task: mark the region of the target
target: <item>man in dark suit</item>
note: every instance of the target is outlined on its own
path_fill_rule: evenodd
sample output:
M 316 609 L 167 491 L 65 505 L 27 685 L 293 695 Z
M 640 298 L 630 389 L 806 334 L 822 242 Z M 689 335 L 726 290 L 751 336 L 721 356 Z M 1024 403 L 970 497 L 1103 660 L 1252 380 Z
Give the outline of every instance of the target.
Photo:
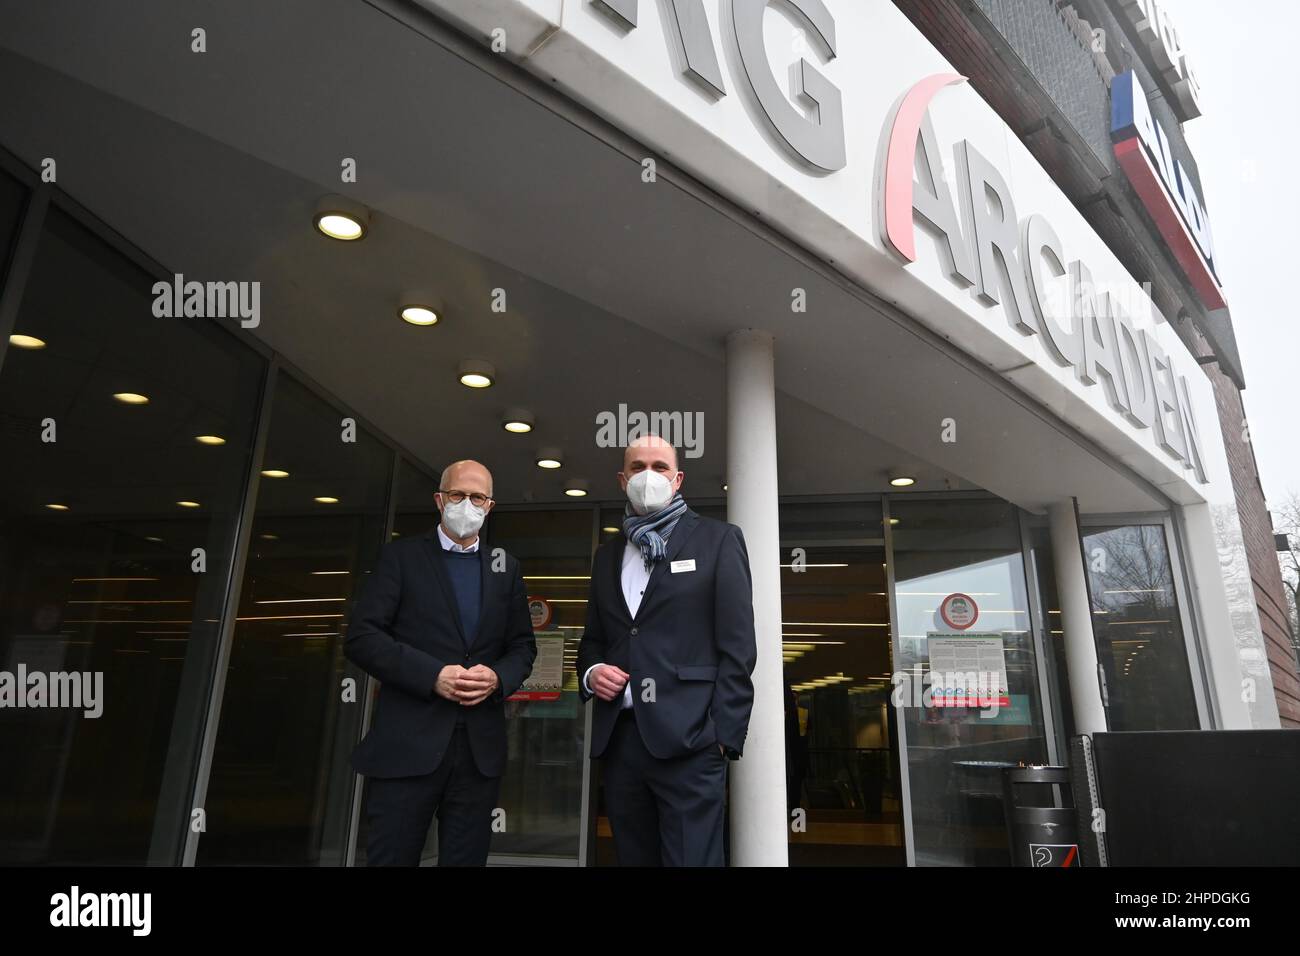
M 418 865 L 433 815 L 438 814 L 439 865 L 486 865 L 493 814 L 506 761 L 505 698 L 515 692 L 531 671 L 536 652 L 525 587 L 517 560 L 498 550 L 495 557 L 478 534 L 492 503 L 492 475 L 475 461 L 457 461 L 444 470 L 435 500 L 442 518 L 434 532 L 385 545 L 356 605 L 344 648 L 347 658 L 382 682 L 370 730 L 352 754 L 353 769 L 368 777 L 368 865 Z
M 585 629 L 579 648 L 580 693 L 585 700 L 595 697 L 590 756 L 603 759 L 605 799 L 619 865 L 724 865 L 723 822 L 727 762 L 741 757 L 753 702 L 752 673 L 756 663 L 751 577 L 743 535 L 738 527 L 691 512 L 679 492 L 683 479 L 673 446 L 653 435 L 628 446 L 618 481 L 628 496 L 621 536 L 599 547 L 593 563 Z

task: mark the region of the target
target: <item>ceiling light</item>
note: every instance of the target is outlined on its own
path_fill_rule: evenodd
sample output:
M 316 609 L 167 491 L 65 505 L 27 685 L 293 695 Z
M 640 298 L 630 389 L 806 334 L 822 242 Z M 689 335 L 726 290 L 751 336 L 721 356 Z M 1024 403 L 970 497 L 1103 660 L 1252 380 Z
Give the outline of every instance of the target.
M 214 446 L 225 445 L 226 439 L 216 435 L 199 435 L 194 439 L 198 442 L 205 445 Z
M 442 318 L 443 310 L 435 297 L 430 293 L 424 290 L 412 290 L 406 292 L 402 297 L 399 308 L 399 316 L 409 324 L 422 327 L 434 325 Z
M 141 405 L 146 404 L 150 401 L 147 396 L 138 393 L 128 392 L 119 392 L 113 394 L 114 399 L 122 403 L 132 405 Z
M 352 241 L 364 238 L 367 233 L 369 225 L 369 210 L 359 203 L 339 195 L 329 195 L 322 198 L 317 204 L 313 220 L 315 227 L 324 235 L 330 238 L 343 241 Z
M 44 506 L 48 509 L 58 511 L 66 511 L 70 510 L 68 505 L 60 503 L 49 503 Z
M 198 502 L 190 500 L 180 500 L 175 503 L 180 507 L 189 508 L 197 508 L 201 506 Z
M 524 434 L 532 431 L 535 424 L 534 416 L 528 410 L 520 408 L 507 409 L 503 417 L 502 426 L 506 431 L 517 434 Z
M 438 313 L 430 307 L 419 305 L 407 305 L 400 308 L 400 317 L 409 324 L 417 326 L 431 326 L 437 323 L 439 319 Z
M 464 385 L 471 388 L 486 388 L 494 384 L 496 377 L 496 370 L 491 364 L 481 360 L 470 359 L 461 362 L 458 369 L 459 382 Z
M 327 504 L 334 504 L 339 502 L 338 497 L 328 496 L 316 496 L 313 500 L 318 503 Z
M 607 526 L 600 529 L 605 533 L 619 533 L 621 529 L 617 527 L 613 526 Z
M 22 334 L 15 333 L 9 336 L 9 344 L 17 348 L 32 350 L 44 348 L 47 345 L 45 341 L 36 337 Z
M 896 476 L 890 478 L 889 481 L 890 485 L 896 487 L 908 487 L 914 485 L 916 480 L 914 477 L 906 476 Z
M 572 497 L 585 497 L 588 492 L 587 481 L 579 479 L 571 479 L 564 485 L 564 495 Z
M 535 461 L 538 467 L 546 469 L 559 469 L 562 465 L 562 456 L 559 450 L 554 448 L 545 448 L 538 451 Z
M 285 478 L 289 477 L 289 472 L 279 469 L 264 469 L 259 473 L 263 476 L 268 478 L 277 479 Z

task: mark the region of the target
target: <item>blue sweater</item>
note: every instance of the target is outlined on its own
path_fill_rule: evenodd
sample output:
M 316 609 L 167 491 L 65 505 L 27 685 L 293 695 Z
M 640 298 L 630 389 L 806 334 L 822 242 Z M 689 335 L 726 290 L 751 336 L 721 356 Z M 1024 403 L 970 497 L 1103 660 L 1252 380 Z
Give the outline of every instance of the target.
M 446 560 L 446 567 L 455 595 L 467 643 L 472 644 L 476 638 L 481 614 L 482 597 L 481 592 L 481 556 L 476 552 L 470 553 L 444 550 L 443 555 Z

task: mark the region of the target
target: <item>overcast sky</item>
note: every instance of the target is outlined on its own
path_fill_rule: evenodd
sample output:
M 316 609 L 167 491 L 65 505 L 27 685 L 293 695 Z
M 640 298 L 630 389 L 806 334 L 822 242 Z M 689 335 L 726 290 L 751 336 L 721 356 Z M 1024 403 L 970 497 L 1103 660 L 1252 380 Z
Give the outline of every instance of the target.
M 1271 506 L 1277 506 L 1288 491 L 1300 492 L 1300 424 L 1297 420 L 1300 367 L 1300 260 L 1295 256 L 1300 242 L 1300 179 L 1294 166 L 1300 157 L 1300 110 L 1295 102 L 1296 39 L 1300 34 L 1300 4 L 1292 0 L 1254 0 L 1230 5 L 1219 0 L 1163 0 L 1180 31 L 1184 48 L 1200 80 L 1202 116 L 1184 124 L 1184 130 L 1199 167 L 1220 271 L 1243 361 L 1246 386 L 1244 400 L 1264 490 Z

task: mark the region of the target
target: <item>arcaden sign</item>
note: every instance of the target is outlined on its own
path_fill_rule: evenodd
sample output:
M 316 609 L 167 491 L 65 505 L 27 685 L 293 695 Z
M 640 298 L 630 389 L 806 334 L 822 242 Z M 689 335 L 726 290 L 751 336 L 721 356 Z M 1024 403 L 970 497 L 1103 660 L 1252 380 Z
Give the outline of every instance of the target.
M 944 274 L 986 309 L 1000 303 L 1011 328 L 1022 337 L 1040 340 L 1052 363 L 1072 371 L 1079 384 L 1100 389 L 1106 405 L 1202 484 L 1208 484 L 1188 382 L 1152 332 L 1131 319 L 1140 309 L 1155 317 L 1155 306 L 1126 278 L 1115 292 L 1094 283 L 1091 269 L 1080 257 L 1069 258 L 1055 229 L 1041 212 L 1019 219 L 1004 175 L 966 138 L 955 144 L 952 171 L 944 163 L 927 109 L 937 92 L 966 78 L 947 73 L 928 76 L 906 92 L 887 124 L 888 144 L 876 179 L 880 244 L 905 264 L 916 261 L 915 223 L 937 240 Z M 719 21 L 729 17 L 736 55 L 729 64 L 759 109 L 749 117 L 768 129 L 790 159 L 816 177 L 835 177 L 851 165 L 846 146 L 845 117 L 855 114 L 839 88 L 802 55 L 790 68 L 788 80 L 797 110 L 779 81 L 766 49 L 762 18 L 773 0 L 733 0 L 718 7 Z M 703 0 L 663 0 L 671 27 L 665 31 L 676 73 L 716 107 L 732 99 Z M 823 0 L 784 0 L 796 26 L 798 51 L 816 50 L 828 63 L 839 55 L 836 20 Z M 588 0 L 587 7 L 605 14 L 624 36 L 637 29 L 644 11 L 638 0 Z M 1188 238 L 1203 242 L 1202 262 L 1211 263 L 1208 227 L 1197 198 L 1183 202 L 1194 225 Z M 1132 152 L 1146 157 L 1148 128 L 1139 122 L 1133 137 L 1146 147 Z M 844 216 L 843 205 L 826 212 Z M 1152 123 L 1148 139 L 1160 137 Z M 948 186 L 957 183 L 957 199 Z
M 917 221 L 938 241 L 944 273 L 988 307 L 1001 303 L 1010 327 L 1025 337 L 1038 336 L 1054 363 L 1073 370 L 1082 385 L 1102 387 L 1108 405 L 1138 429 L 1152 429 L 1157 447 L 1194 473 L 1199 483 L 1208 483 L 1186 377 L 1178 374 L 1172 360 L 1147 330 L 1136 327 L 1118 295 L 1095 287 L 1089 267 L 1081 259 L 1069 259 L 1051 223 L 1040 213 L 1018 219 L 1010 191 L 1002 174 L 966 139 L 954 145 L 955 177 L 946 170 L 928 112 L 929 103 L 941 89 L 966 79 L 954 74 L 936 74 L 919 81 L 904 95 L 893 119 L 881 178 L 881 238 L 904 262 L 916 262 L 915 226 Z M 1068 277 L 1069 297 L 1051 295 L 1053 280 Z M 948 183 L 956 182 L 962 209 L 955 202 Z

